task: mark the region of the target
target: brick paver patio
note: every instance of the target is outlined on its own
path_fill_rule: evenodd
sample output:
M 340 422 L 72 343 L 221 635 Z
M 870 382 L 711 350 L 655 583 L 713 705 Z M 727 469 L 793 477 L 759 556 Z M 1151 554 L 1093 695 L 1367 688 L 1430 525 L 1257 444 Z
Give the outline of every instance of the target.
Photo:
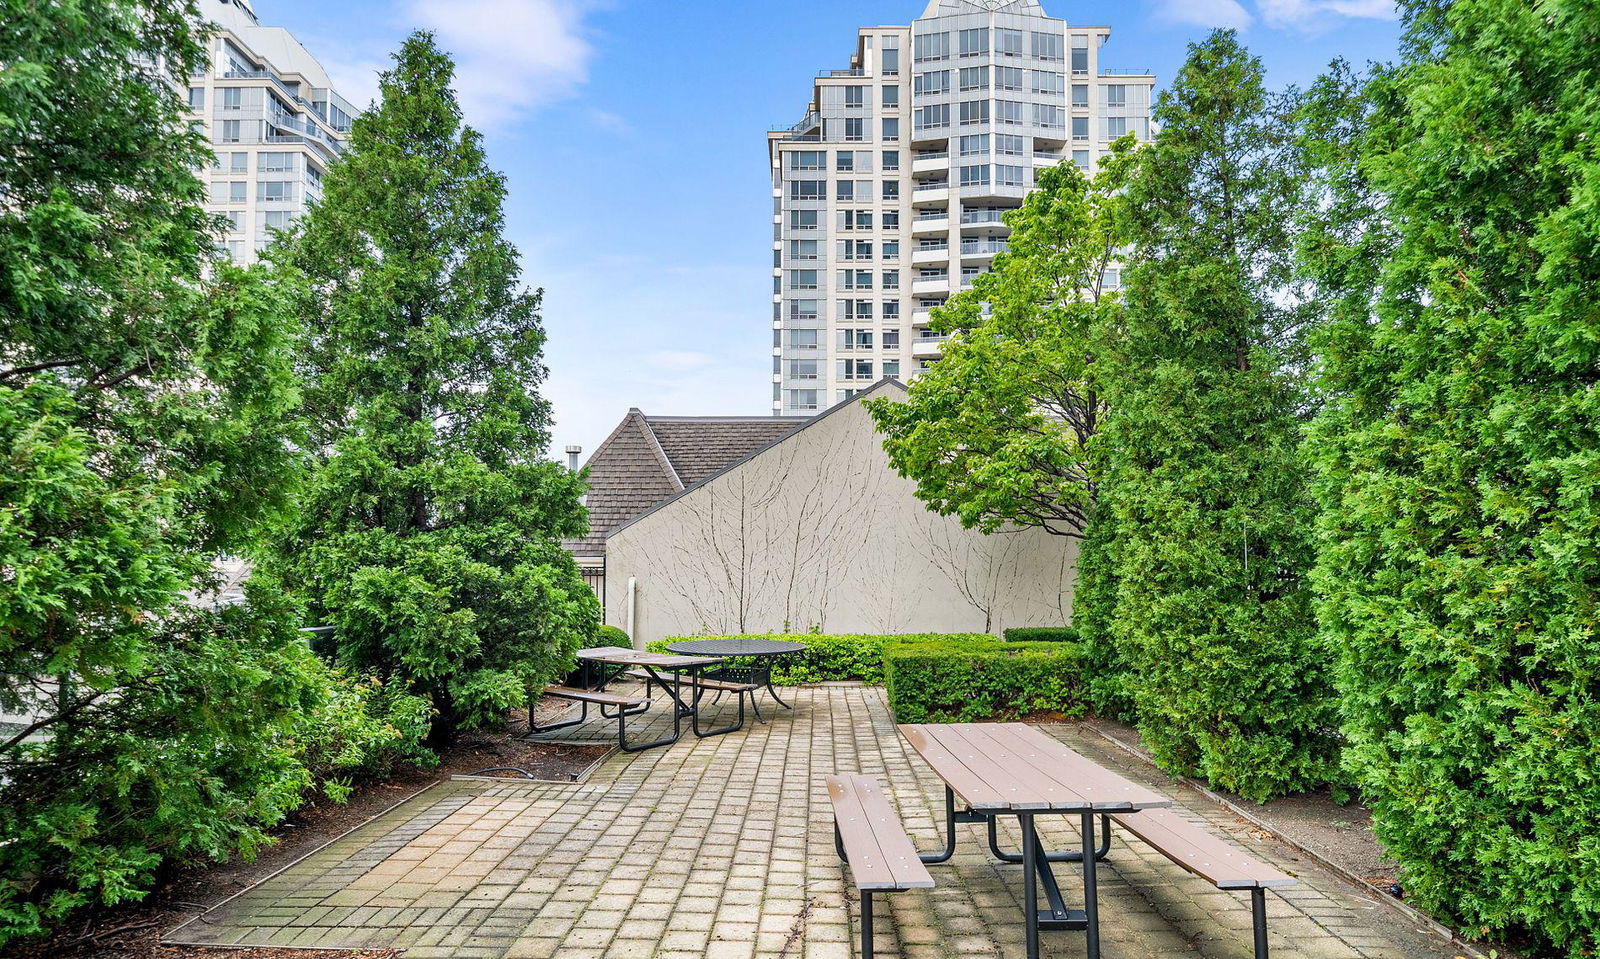
M 169 934 L 168 943 L 332 947 L 401 947 L 412 957 L 661 957 L 665 959 L 844 959 L 855 953 L 857 902 L 832 848 L 831 818 L 822 776 L 836 770 L 872 773 L 891 786 L 905 821 L 924 849 L 938 848 L 943 786 L 898 736 L 880 688 L 818 687 L 791 691 L 796 708 L 734 734 L 633 755 L 613 754 L 581 785 L 455 780 L 441 783 Z M 1267 894 L 1273 955 L 1285 959 L 1454 956 L 1448 944 L 1411 928 L 1356 888 L 1248 829 L 1202 797 L 1166 784 L 1072 725 L 1045 727 L 1072 746 L 1172 794 L 1186 809 L 1301 879 L 1297 888 Z M 1185 954 L 1244 959 L 1251 954 L 1248 897 L 1218 891 L 1119 832 L 1100 875 L 1103 952 L 1107 959 Z M 991 860 L 978 825 L 959 825 L 957 854 L 950 863 L 930 867 L 938 887 L 881 898 L 876 925 L 879 955 L 915 958 L 1023 955 L 1020 867 Z M 1044 932 L 1040 935 L 1047 956 L 1082 956 L 1085 938 L 1078 932 Z M 1039 826 L 1048 846 L 1076 844 L 1069 821 L 1045 817 Z M 599 722 L 558 736 L 606 737 L 614 727 Z M 1069 902 L 1077 888 L 1075 866 L 1057 867 Z

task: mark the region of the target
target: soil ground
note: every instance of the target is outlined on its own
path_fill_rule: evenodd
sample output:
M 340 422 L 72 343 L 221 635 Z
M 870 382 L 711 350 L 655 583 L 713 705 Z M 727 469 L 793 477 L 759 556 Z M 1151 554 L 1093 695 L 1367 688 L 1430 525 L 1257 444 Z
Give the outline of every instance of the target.
M 248 862 L 241 860 L 177 871 L 142 901 L 123 907 L 85 915 L 44 939 L 12 945 L 4 955 L 23 959 L 394 959 L 396 950 L 225 949 L 161 945 L 160 935 L 193 915 L 233 895 L 442 778 L 473 773 L 491 766 L 515 766 L 543 780 L 572 781 L 613 748 L 609 745 L 524 742 L 502 733 L 463 736 L 457 744 L 442 752 L 440 766 L 431 769 L 403 768 L 388 780 L 361 786 L 343 806 L 323 800 L 307 803 L 274 831 L 277 841 Z M 523 778 L 515 773 L 500 773 L 515 778 Z

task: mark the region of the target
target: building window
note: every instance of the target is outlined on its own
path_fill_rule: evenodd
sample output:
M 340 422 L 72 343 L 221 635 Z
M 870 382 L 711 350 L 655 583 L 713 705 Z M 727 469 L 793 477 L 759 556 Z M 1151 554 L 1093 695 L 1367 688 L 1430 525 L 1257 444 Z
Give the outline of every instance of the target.
M 1101 289 L 1107 291 L 1121 289 L 1120 270 L 1115 268 L 1108 268 L 1102 271 L 1101 280 Z
M 842 328 L 837 331 L 836 344 L 839 351 L 856 351 L 861 350 L 870 351 L 873 347 L 874 334 L 871 329 L 855 328 Z
M 960 102 L 960 121 L 962 125 L 973 125 L 987 123 L 989 119 L 989 100 L 971 100 Z
M 960 168 L 960 184 L 964 187 L 990 184 L 990 167 L 986 164 L 964 166 Z
M 900 303 L 897 301 L 885 301 L 882 305 L 882 317 L 885 321 L 896 320 L 900 319 Z M 886 331 L 885 335 L 887 338 L 888 334 Z
M 1059 96 L 1065 92 L 1065 77 L 1063 73 L 1035 70 L 1032 73 L 1032 93 Z
M 295 215 L 293 211 L 281 210 L 263 211 L 263 226 L 270 231 L 285 229 L 289 228 L 293 223 Z
M 1071 105 L 1075 107 L 1087 107 L 1089 97 L 1087 84 L 1074 83 L 1071 89 Z
M 789 153 L 789 169 L 795 171 L 819 171 L 824 169 L 827 155 L 825 151 L 794 151 Z
M 996 152 L 1001 155 L 1014 156 L 1022 156 L 1025 141 L 1021 136 L 1000 134 L 995 136 Z
M 846 108 L 860 108 L 864 107 L 864 87 L 859 85 L 853 85 L 844 87 L 844 104 Z
M 899 150 L 886 150 L 882 152 L 881 161 L 882 170 L 886 172 L 893 172 L 899 170 Z
M 789 199 L 794 200 L 822 200 L 825 196 L 826 180 L 795 180 L 790 182 Z
M 1127 117 L 1105 117 L 1106 131 L 1106 140 L 1110 141 L 1121 137 L 1127 133 Z
M 886 142 L 894 142 L 899 140 L 899 118 L 892 117 L 882 118 L 882 140 Z
M 819 391 L 815 389 L 805 389 L 801 390 L 788 390 L 788 405 L 790 409 L 807 411 L 818 409 L 819 401 L 818 402 Z
M 845 381 L 873 379 L 874 362 L 870 359 L 862 359 L 850 358 L 838 360 L 838 378 Z
M 794 230 L 815 230 L 819 228 L 819 210 L 796 210 L 789 213 L 789 229 Z
M 919 96 L 929 96 L 942 95 L 948 93 L 950 89 L 950 70 L 940 70 L 917 74 L 914 80 L 914 95 Z
M 292 200 L 292 184 L 288 181 L 258 181 L 257 200 L 262 201 L 268 201 L 279 202 Z
M 853 261 L 857 260 L 870 261 L 872 257 L 873 245 L 871 240 L 853 240 L 847 239 L 838 241 L 837 250 L 839 259 L 845 261 Z
M 882 214 L 882 226 L 884 230 L 898 230 L 900 223 L 900 215 L 898 211 L 885 210 Z
M 190 87 L 188 91 L 188 102 L 191 109 L 198 110 L 203 110 L 205 106 L 205 88 L 201 87 Z
M 853 117 L 844 120 L 845 130 L 844 139 L 848 142 L 860 142 L 865 140 L 864 131 L 865 118 Z
M 1072 44 L 1070 70 L 1074 76 L 1086 76 L 1089 72 L 1088 57 L 1088 36 L 1074 35 L 1072 39 Z M 1060 37 L 1056 38 L 1059 46 Z M 1058 56 L 1054 58 L 1058 60 L 1062 58 Z
M 1020 166 L 1006 165 L 995 165 L 996 185 L 1013 187 L 1025 185 L 1024 176 L 1024 168 Z
M 1126 85 L 1120 84 L 1112 84 L 1104 87 L 1107 108 L 1118 108 L 1127 106 Z
M 916 108 L 914 112 L 914 126 L 919 130 L 949 126 L 950 120 L 950 105 L 946 103 Z M 986 107 L 987 101 L 982 101 Z
M 820 349 L 820 331 L 813 329 L 796 329 L 786 331 L 788 340 L 788 348 L 792 350 L 800 350 L 807 351 Z
M 871 320 L 873 306 L 871 301 L 865 300 L 839 300 L 836 305 L 837 319 L 850 321 L 859 320 Z
M 886 180 L 881 182 L 881 200 L 888 201 L 898 200 L 900 196 L 900 185 L 898 181 L 890 180 Z
M 244 181 L 233 181 L 228 184 L 228 202 L 233 203 L 244 203 L 247 199 L 247 183 Z
M 789 378 L 793 380 L 818 380 L 820 375 L 820 361 L 813 359 L 789 360 Z
M 229 225 L 227 232 L 236 233 L 243 232 L 244 228 L 243 211 L 228 211 L 223 214 L 228 221 Z
M 1071 138 L 1075 141 L 1085 141 L 1089 139 L 1088 122 L 1088 118 L 1082 116 L 1072 117 L 1071 130 Z
M 963 157 L 987 155 L 989 151 L 989 134 L 977 134 L 975 135 L 964 135 L 959 138 L 959 155 Z
M 873 286 L 873 275 L 871 271 L 865 270 L 844 270 L 838 272 L 836 278 L 837 283 L 836 288 L 840 290 L 871 290 Z
M 959 78 L 960 90 L 964 92 L 974 90 L 987 89 L 989 85 L 989 68 L 986 66 L 961 68 Z
M 950 49 L 949 36 L 948 32 L 921 34 L 914 38 L 914 61 L 919 62 L 944 59 L 949 56 Z
M 959 46 L 960 56 L 965 57 L 987 55 L 989 46 L 989 34 L 987 28 L 977 28 L 973 29 L 964 29 L 959 32 Z
M 896 291 L 900 289 L 899 270 L 885 270 L 882 275 L 882 289 L 885 291 Z
M 898 109 L 899 105 L 899 85 L 887 85 L 881 88 L 881 103 L 883 108 L 888 109 Z
M 818 290 L 818 278 L 819 274 L 817 270 L 789 270 L 789 287 L 793 290 Z
M 1065 122 L 1065 113 L 1061 106 L 1054 104 L 1033 104 L 1035 126 L 1047 129 L 1063 129 Z
M 836 157 L 835 170 L 839 172 L 852 172 L 855 168 L 855 151 L 839 151 Z
M 789 240 L 789 258 L 796 260 L 815 260 L 819 258 L 818 240 Z
M 242 141 L 242 121 L 236 120 L 226 120 L 221 123 L 220 143 L 237 143 Z
M 899 49 L 887 47 L 882 50 L 881 63 L 881 71 L 884 76 L 897 76 L 899 72 Z
M 1024 105 L 1021 101 L 997 100 L 995 104 L 996 116 L 996 123 L 1000 125 L 1023 125 Z
M 995 51 L 999 56 L 1014 57 L 1020 57 L 1023 53 L 1023 32 L 1019 30 L 999 28 L 995 30 Z
M 220 105 L 222 110 L 242 110 L 242 88 L 223 87 L 218 90 L 221 95 Z
M 1086 171 L 1090 169 L 1089 150 L 1074 150 L 1072 153 L 1072 162 L 1082 170 Z
M 1058 62 L 1063 60 L 1063 38 L 1060 34 L 1034 32 L 1031 36 L 1032 52 L 1035 59 Z
M 884 377 L 894 378 L 898 378 L 900 374 L 900 362 L 898 359 L 890 360 L 885 359 L 882 365 L 882 372 Z
M 839 215 L 839 227 L 841 231 L 870 231 L 873 227 L 873 215 L 871 211 L 841 211 Z
M 1006 91 L 1022 91 L 1024 87 L 1024 81 L 1025 71 L 1020 68 L 999 66 L 995 68 L 995 86 L 997 90 Z
M 790 310 L 789 317 L 791 321 L 814 321 L 818 319 L 819 313 L 819 301 L 815 299 L 797 299 L 790 301 Z
M 900 244 L 898 240 L 885 240 L 881 246 L 881 257 L 884 262 L 896 262 L 899 258 Z

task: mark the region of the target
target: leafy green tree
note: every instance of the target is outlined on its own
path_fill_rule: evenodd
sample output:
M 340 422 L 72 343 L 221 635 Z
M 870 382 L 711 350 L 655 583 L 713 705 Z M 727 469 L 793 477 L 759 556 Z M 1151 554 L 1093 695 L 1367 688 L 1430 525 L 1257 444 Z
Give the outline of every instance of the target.
M 447 742 L 461 725 L 485 726 L 526 701 L 528 688 L 570 667 L 571 653 L 597 629 L 598 603 L 557 540 L 585 530 L 581 479 L 547 460 L 549 405 L 534 391 L 545 375 L 538 295 L 521 287 L 516 250 L 502 237 L 505 179 L 487 167 L 480 136 L 464 125 L 452 87 L 453 65 L 426 33 L 408 37 L 381 81 L 381 103 L 353 124 L 349 153 L 325 180 L 323 198 L 276 254 L 307 332 L 301 360 L 305 386 L 304 417 L 315 462 L 298 519 L 280 538 L 275 566 L 335 631 L 337 656 L 351 667 L 393 676 L 431 699 L 439 715 L 433 739 Z
M 1093 504 L 1098 471 L 1096 439 L 1104 409 L 1095 378 L 1093 338 L 1121 312 L 1117 296 L 1102 289 L 1102 278 L 1118 244 L 1110 211 L 1129 148 L 1127 143 L 1092 180 L 1070 163 L 1046 170 L 1020 209 L 1005 217 L 1011 231 L 1008 252 L 997 255 L 992 268 L 934 312 L 933 330 L 949 335 L 940 362 L 911 382 L 905 401 L 874 400 L 870 407 L 893 467 L 917 483 L 917 495 L 943 515 L 956 515 L 964 525 L 991 532 L 1005 525 L 1036 526 L 1065 536 L 1082 537 Z
M 1458 0 L 1452 3 L 1406 2 L 1402 62 L 1379 71 L 1364 91 L 1337 73 L 1325 81 L 1305 127 L 1322 145 L 1322 178 L 1342 213 L 1304 255 L 1307 273 L 1321 284 L 1330 319 L 1317 344 L 1328 401 L 1309 441 L 1321 506 L 1316 573 L 1320 623 L 1337 663 L 1348 768 L 1371 800 L 1378 836 L 1403 869 L 1402 885 L 1417 903 L 1473 932 L 1530 931 L 1542 949 L 1589 957 L 1600 947 L 1600 780 L 1595 773 L 1600 744 L 1600 384 L 1600 111 L 1594 79 L 1600 72 L 1600 9 L 1591 3 Z
M 1332 709 L 1323 654 L 1316 641 L 1306 574 L 1312 561 L 1310 500 L 1298 448 L 1305 397 L 1294 380 L 1303 358 L 1303 313 L 1293 291 L 1292 221 L 1300 199 L 1288 104 L 1265 91 L 1260 63 L 1240 47 L 1232 31 L 1219 31 L 1190 48 L 1188 59 L 1154 108 L 1161 132 L 1139 157 L 1124 198 L 1130 250 L 1125 271 L 1125 326 L 1101 356 L 1107 464 L 1100 493 L 1111 531 L 1093 570 L 1111 583 L 1090 585 L 1084 598 L 1132 669 L 1130 685 L 1142 735 L 1160 763 L 1256 799 L 1327 781 L 1333 764 Z
M 246 852 L 303 792 L 306 770 L 280 743 L 320 695 L 319 674 L 292 630 L 291 611 L 272 601 L 216 610 L 197 600 L 215 587 L 214 559 L 248 552 L 291 485 L 291 461 L 279 425 L 293 403 L 283 311 L 256 275 L 216 262 L 196 171 L 211 159 L 177 92 L 205 53 L 192 28 L 193 5 L 125 0 L 48 3 L 5 2 L 0 8 L 0 446 L 0 707 L 25 719 L 0 733 L 0 941 L 39 932 L 74 908 L 142 896 L 161 862 Z

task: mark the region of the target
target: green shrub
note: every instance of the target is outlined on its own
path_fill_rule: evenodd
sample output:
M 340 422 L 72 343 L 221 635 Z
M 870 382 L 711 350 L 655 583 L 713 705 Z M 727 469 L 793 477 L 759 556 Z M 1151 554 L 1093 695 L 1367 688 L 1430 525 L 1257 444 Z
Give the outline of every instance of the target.
M 1087 696 L 1082 682 L 1081 649 L 1077 644 L 1057 642 L 1005 643 L 992 640 L 892 644 L 884 651 L 889 703 L 898 722 L 965 722 L 1008 717 L 1048 711 L 1079 717 L 1087 712 Z
M 1078 642 L 1080 638 L 1078 632 L 1070 627 L 1016 627 L 1003 630 L 1004 641 L 1013 643 L 1028 642 Z
M 667 644 L 692 639 L 753 639 L 798 642 L 806 645 L 806 652 L 780 658 L 775 664 L 773 679 L 775 685 L 792 686 L 806 683 L 853 680 L 880 686 L 884 682 L 883 651 L 887 644 L 938 642 L 953 640 L 983 640 L 995 643 L 994 637 L 983 634 L 836 634 L 802 634 L 772 634 L 701 637 L 673 637 L 648 645 L 652 651 L 663 651 Z
M 386 683 L 375 677 L 352 677 L 331 669 L 326 679 L 327 701 L 307 713 L 290 748 L 307 768 L 312 782 L 334 801 L 342 801 L 348 793 L 353 780 L 379 779 L 389 775 L 397 764 L 406 763 L 430 767 L 437 764 L 437 756 L 421 744 L 430 730 L 433 710 L 427 699 L 407 692 L 399 684 Z
M 632 640 L 625 631 L 618 627 L 607 625 L 601 625 L 598 630 L 596 639 L 598 645 L 632 648 Z

